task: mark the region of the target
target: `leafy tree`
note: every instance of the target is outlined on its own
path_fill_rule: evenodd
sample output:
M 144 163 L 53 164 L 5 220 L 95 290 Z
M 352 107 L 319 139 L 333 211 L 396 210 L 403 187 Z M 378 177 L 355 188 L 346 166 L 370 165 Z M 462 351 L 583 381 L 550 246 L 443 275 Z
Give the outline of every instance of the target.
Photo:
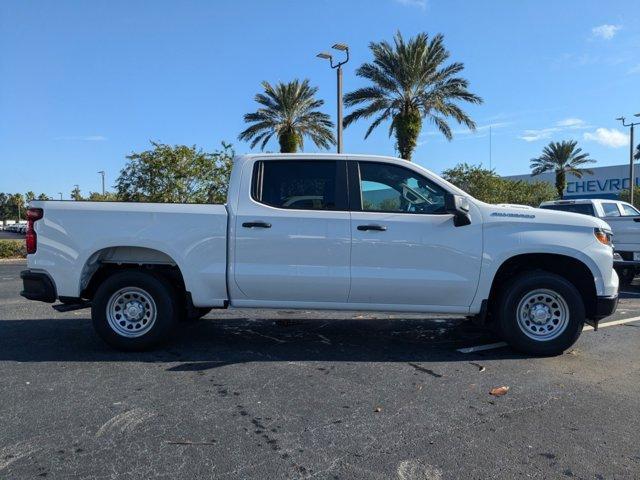
M 82 196 L 80 188 L 77 186 L 72 190 L 70 195 L 72 199 L 76 201 L 80 201 L 84 200 L 83 196 Z
M 127 157 L 128 161 L 116 181 L 116 196 L 123 201 L 137 201 L 183 203 L 222 203 L 226 201 L 227 186 L 234 154 L 232 145 L 222 142 L 222 149 L 209 154 L 195 146 L 178 145 L 172 146 L 156 142 L 150 142 L 153 148 L 139 153 L 133 153 Z
M 559 197 L 562 198 L 563 192 L 566 187 L 566 177 L 567 173 L 572 174 L 578 178 L 582 178 L 583 173 L 592 174 L 591 170 L 580 168 L 589 163 L 593 163 L 596 161 L 588 157 L 589 153 L 582 153 L 582 148 L 577 148 L 577 141 L 571 140 L 569 141 L 555 142 L 551 142 L 545 147 L 541 156 L 537 158 L 531 159 L 530 167 L 534 176 L 549 171 L 555 171 L 555 186 Z
M 280 82 L 273 87 L 268 81 L 261 82 L 265 92 L 255 95 L 255 101 L 262 106 L 257 111 L 243 115 L 246 123 L 253 124 L 238 135 L 240 140 L 251 141 L 251 148 L 255 147 L 260 142 L 262 151 L 270 139 L 275 135 L 280 145 L 280 153 L 293 153 L 302 148 L 304 136 L 310 137 L 317 147 L 326 148 L 336 143 L 332 132 L 333 124 L 328 115 L 317 110 L 323 105 L 325 101 L 315 98 L 318 88 L 309 86 L 309 80 L 305 79 L 301 82 L 297 79 L 291 82 L 285 83 Z
M 636 147 L 634 154 L 634 159 L 636 160 L 640 160 L 640 145 L 639 143 Z M 635 199 L 635 195 L 634 193 L 634 197 Z
M 18 221 L 22 220 L 25 215 L 25 203 L 24 198 L 21 193 L 16 193 L 8 196 L 7 203 L 7 209 L 6 211 L 8 219 L 14 219 Z
M 465 191 L 475 198 L 488 203 L 506 203 L 527 205 L 537 207 L 541 202 L 556 199 L 555 188 L 546 182 L 536 182 L 514 181 L 502 178 L 496 174 L 494 170 L 485 169 L 481 166 L 470 165 L 465 162 L 443 172 L 444 178 Z
M 385 41 L 371 42 L 369 46 L 374 58 L 373 63 L 365 63 L 357 69 L 356 74 L 370 81 L 372 85 L 358 89 L 345 95 L 344 99 L 347 106 L 358 107 L 345 117 L 343 125 L 347 126 L 355 121 L 376 116 L 364 135 L 366 139 L 375 128 L 390 119 L 389 136 L 395 133 L 396 147 L 403 159 L 410 161 L 425 119 L 432 123 L 450 141 L 454 135 L 447 121 L 448 116 L 474 130 L 477 124 L 457 105 L 461 101 L 476 104 L 482 103 L 482 98 L 468 91 L 468 81 L 457 75 L 464 70 L 464 64 L 457 62 L 444 65 L 451 53 L 443 45 L 444 38 L 440 33 L 429 40 L 428 33 L 421 33 L 406 42 L 398 31 L 392 45 Z
M 4 225 L 6 224 L 6 220 L 10 217 L 9 200 L 9 195 L 3 192 L 0 192 L 0 216 Z
M 119 199 L 117 194 L 113 192 L 105 192 L 104 194 L 97 192 L 90 192 L 88 198 L 89 201 L 118 201 Z
M 636 186 L 634 188 L 634 200 L 633 204 L 636 208 L 640 209 L 640 187 Z M 627 202 L 630 202 L 630 191 L 629 189 L 625 189 L 620 192 L 620 200 Z

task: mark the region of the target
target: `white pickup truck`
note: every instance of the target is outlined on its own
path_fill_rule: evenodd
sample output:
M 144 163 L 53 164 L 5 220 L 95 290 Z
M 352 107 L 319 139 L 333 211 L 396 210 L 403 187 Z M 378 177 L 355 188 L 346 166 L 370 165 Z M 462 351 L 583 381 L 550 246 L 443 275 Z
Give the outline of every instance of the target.
M 640 212 L 632 205 L 623 201 L 608 199 L 569 199 L 543 202 L 539 208 L 576 213 L 598 217 L 607 222 L 613 232 L 614 254 L 614 268 L 618 274 L 621 285 L 629 285 L 640 272 Z
M 91 306 L 94 329 L 109 345 L 126 350 L 146 349 L 166 340 L 183 319 L 196 317 L 216 308 L 338 309 L 461 314 L 491 323 L 503 338 L 519 351 L 540 355 L 560 354 L 577 340 L 585 321 L 592 324 L 615 311 L 618 298 L 618 277 L 614 271 L 609 227 L 602 220 L 577 214 L 485 204 L 417 164 L 393 158 L 352 155 L 312 154 L 245 155 L 235 159 L 226 205 L 50 201 L 31 201 L 27 236 L 28 270 L 22 271 L 24 297 L 51 303 L 60 300 L 59 310 Z

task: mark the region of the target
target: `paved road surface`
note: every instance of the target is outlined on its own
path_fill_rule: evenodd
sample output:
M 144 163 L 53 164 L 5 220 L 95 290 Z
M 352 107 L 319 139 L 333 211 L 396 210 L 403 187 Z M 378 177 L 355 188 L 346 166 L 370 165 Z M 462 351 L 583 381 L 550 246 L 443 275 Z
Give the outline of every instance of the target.
M 457 318 L 327 312 L 231 311 L 186 326 L 170 346 L 152 353 L 128 354 L 112 351 L 93 335 L 88 310 L 58 314 L 45 304 L 24 301 L 17 294 L 20 265 L 0 264 L 0 479 L 44 478 L 139 479 L 249 479 L 475 479 L 530 478 L 631 479 L 640 477 L 640 322 L 584 333 L 573 351 L 556 358 L 525 358 L 506 348 L 463 355 L 455 349 L 495 341 L 486 333 Z M 624 296 L 616 319 L 640 315 L 640 291 Z M 503 385 L 511 387 L 507 395 L 493 398 L 488 390 Z

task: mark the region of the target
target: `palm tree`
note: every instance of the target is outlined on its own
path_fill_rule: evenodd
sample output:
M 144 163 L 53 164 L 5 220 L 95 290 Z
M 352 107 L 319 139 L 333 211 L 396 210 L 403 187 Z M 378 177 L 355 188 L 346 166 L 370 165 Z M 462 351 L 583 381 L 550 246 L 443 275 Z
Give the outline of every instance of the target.
M 301 82 L 297 79 L 288 83 L 279 83 L 273 86 L 268 82 L 261 82 L 265 93 L 258 93 L 255 97 L 255 101 L 263 106 L 256 111 L 244 115 L 244 122 L 252 124 L 239 135 L 240 140 L 251 141 L 251 149 L 261 142 L 262 151 L 270 139 L 275 135 L 279 142 L 281 153 L 293 153 L 303 146 L 303 137 L 308 136 L 318 147 L 326 148 L 335 143 L 332 131 L 333 125 L 328 115 L 316 110 L 323 105 L 324 101 L 314 97 L 318 89 L 310 86 L 307 79 Z
M 556 177 L 555 184 L 559 197 L 562 198 L 564 190 L 566 186 L 566 174 L 572 174 L 578 178 L 582 178 L 583 173 L 593 174 L 593 171 L 579 168 L 586 164 L 596 162 L 590 158 L 588 153 L 582 153 L 582 148 L 576 148 L 578 142 L 572 139 L 571 141 L 551 142 L 544 148 L 541 156 L 537 158 L 531 159 L 530 167 L 534 176 L 549 171 L 554 171 Z
M 421 33 L 405 42 L 400 32 L 396 32 L 393 46 L 386 41 L 371 42 L 369 46 L 374 58 L 372 63 L 365 63 L 357 69 L 356 74 L 370 81 L 372 85 L 358 89 L 345 95 L 345 104 L 352 107 L 359 106 L 345 117 L 343 125 L 347 126 L 357 120 L 376 116 L 365 134 L 365 139 L 383 122 L 390 120 L 389 136 L 395 134 L 397 149 L 403 159 L 410 160 L 422 127 L 423 119 L 428 119 L 449 141 L 454 137 L 446 119 L 450 117 L 474 131 L 476 124 L 458 105 L 458 100 L 480 105 L 482 98 L 468 91 L 468 80 L 457 76 L 464 68 L 464 64 L 458 62 L 443 66 L 451 54 L 443 45 L 443 37 L 440 33 L 429 40 L 427 33 Z
M 634 154 L 634 159 L 636 160 L 640 160 L 640 145 L 639 143 L 636 147 Z

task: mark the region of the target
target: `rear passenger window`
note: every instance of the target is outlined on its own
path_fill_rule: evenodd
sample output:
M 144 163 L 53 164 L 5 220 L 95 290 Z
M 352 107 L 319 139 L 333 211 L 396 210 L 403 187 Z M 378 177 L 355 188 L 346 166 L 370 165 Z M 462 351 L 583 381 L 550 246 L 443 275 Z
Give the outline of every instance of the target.
M 255 163 L 252 185 L 252 197 L 257 201 L 272 206 L 280 208 L 310 210 L 347 210 L 346 173 L 346 166 L 344 162 L 319 160 L 303 161 L 294 160 L 282 161 L 267 161 Z
M 602 207 L 604 212 L 604 216 L 607 217 L 615 217 L 620 216 L 620 212 L 616 203 L 606 202 L 607 203 L 602 203 Z

